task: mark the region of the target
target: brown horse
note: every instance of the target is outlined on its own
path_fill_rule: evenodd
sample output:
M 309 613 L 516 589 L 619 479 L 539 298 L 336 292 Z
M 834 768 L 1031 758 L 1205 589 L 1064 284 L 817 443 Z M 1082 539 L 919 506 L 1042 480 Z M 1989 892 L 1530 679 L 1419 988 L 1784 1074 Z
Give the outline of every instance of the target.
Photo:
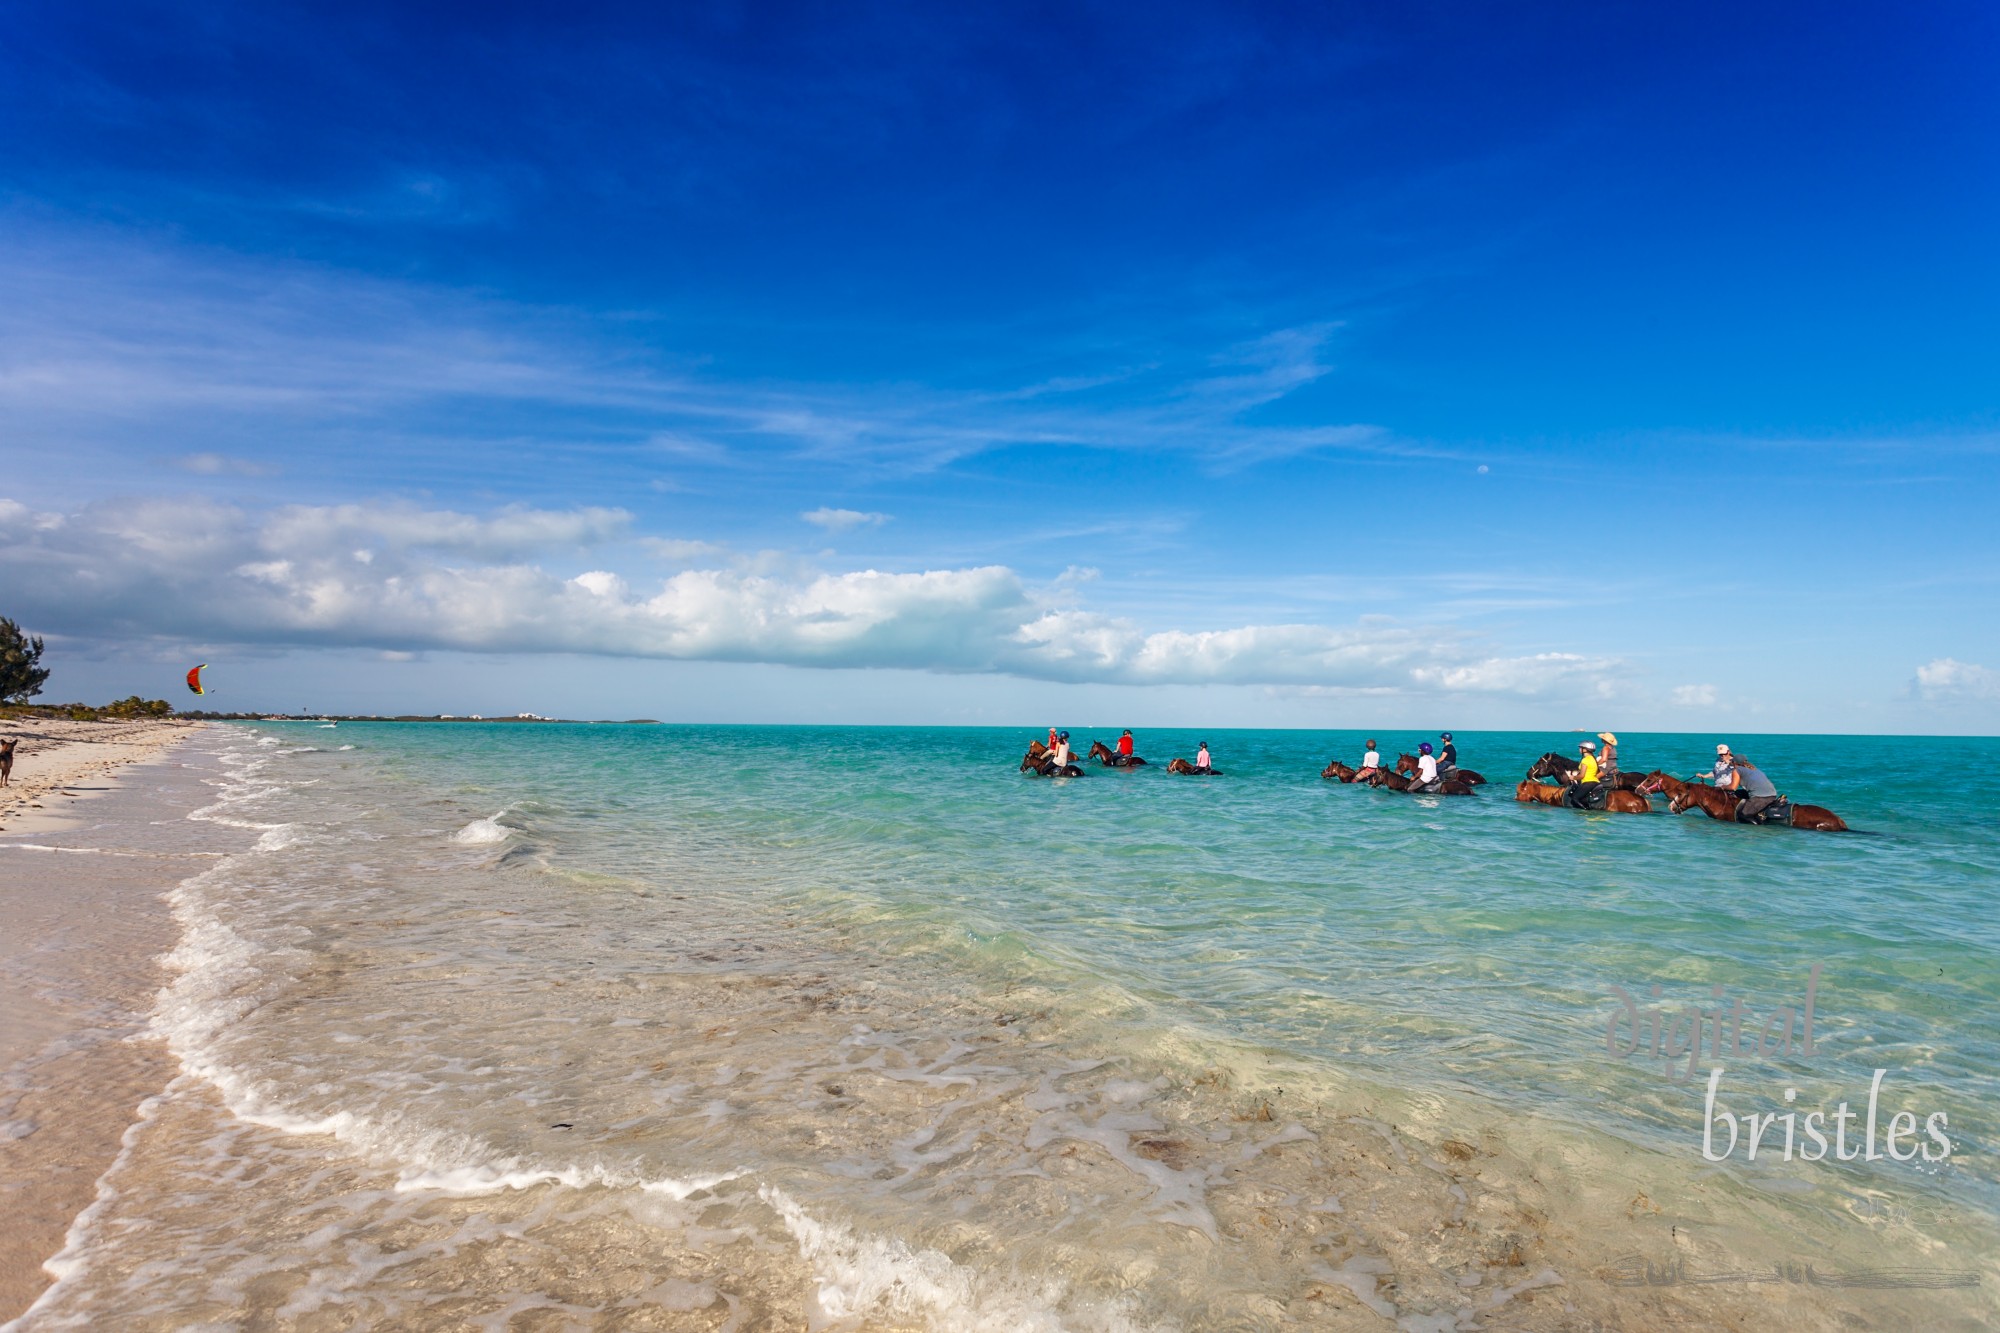
M 1221 770 L 1211 768 L 1207 770 L 1198 769 L 1192 762 L 1183 758 L 1175 758 L 1168 763 L 1166 771 L 1171 774 L 1202 776 L 1219 776 L 1223 775 Z
M 1332 760 L 1321 773 L 1322 778 L 1328 780 L 1337 780 L 1343 783 L 1352 783 L 1356 780 L 1357 770 L 1337 760 Z
M 1481 785 L 1487 782 L 1484 776 L 1472 770 L 1461 768 L 1449 770 L 1450 778 L 1469 785 Z M 1395 771 L 1406 776 L 1414 777 L 1419 771 L 1417 758 L 1408 754 L 1399 754 L 1395 767 Z
M 1059 769 L 1052 757 L 1052 751 L 1039 740 L 1031 742 L 1018 770 L 1024 773 L 1032 772 L 1039 776 L 1082 776 L 1083 769 L 1073 762 Z
M 1530 780 L 1552 777 L 1564 784 L 1575 782 L 1580 766 L 1578 761 L 1553 752 L 1546 752 L 1527 771 L 1526 777 Z M 1648 775 L 1620 771 L 1607 780 L 1610 785 L 1619 790 L 1638 791 Z
M 1713 819 L 1732 823 L 1737 822 L 1737 808 L 1743 798 L 1737 792 L 1691 783 L 1682 783 L 1670 798 L 1669 809 L 1678 815 L 1692 808 L 1699 808 Z M 1823 807 L 1786 802 L 1791 816 L 1784 826 L 1815 831 L 1847 831 L 1848 827 L 1841 818 Z
M 1147 760 L 1137 756 L 1122 756 L 1100 741 L 1093 741 L 1087 756 L 1094 759 L 1102 766 L 1121 768 L 1147 766 Z
M 1515 799 L 1520 802 L 1568 807 L 1566 786 L 1550 786 L 1534 780 L 1524 780 L 1517 785 Z M 1615 788 L 1605 793 L 1607 812 L 1648 814 L 1651 808 L 1644 796 L 1635 792 Z

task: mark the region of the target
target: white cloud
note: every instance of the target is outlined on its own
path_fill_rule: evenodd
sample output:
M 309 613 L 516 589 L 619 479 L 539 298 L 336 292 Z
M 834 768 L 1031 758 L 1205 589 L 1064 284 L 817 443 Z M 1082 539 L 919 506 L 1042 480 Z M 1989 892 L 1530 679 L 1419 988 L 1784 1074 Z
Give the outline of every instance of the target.
M 1602 696 L 1622 672 L 1615 659 L 1560 653 L 1500 657 L 1456 629 L 1375 619 L 1348 625 L 1248 625 L 1216 630 L 1153 629 L 1077 606 L 1078 571 L 1041 587 L 1001 565 L 897 573 L 870 569 L 830 572 L 784 560 L 742 561 L 729 568 L 691 568 L 642 586 L 620 572 L 597 567 L 566 577 L 530 559 L 619 536 L 629 519 L 615 510 L 502 510 L 482 516 L 393 505 L 292 506 L 260 513 L 198 499 L 97 504 L 55 517 L 0 500 L 0 583 L 9 589 L 10 615 L 49 630 L 94 639 L 160 637 L 242 644 L 338 645 L 379 649 L 556 652 L 843 667 L 896 667 L 948 672 L 997 672 L 1041 680 L 1141 684 L 1248 684 L 1439 695 Z M 353 557 L 362 537 L 375 557 L 364 564 Z
M 1674 687 L 1669 698 L 1674 705 L 1682 707 L 1714 707 L 1718 700 L 1717 687 L 1711 684 L 1691 684 Z
M 60 441 L 182 454 L 177 465 L 204 475 L 259 475 L 283 438 L 288 459 L 331 455 L 352 462 L 375 450 L 482 440 L 498 466 L 546 453 L 545 440 L 600 434 L 607 417 L 640 422 L 621 443 L 634 459 L 672 463 L 674 471 L 748 468 L 773 455 L 840 469 L 930 470 L 991 449 L 1026 446 L 1186 453 L 1219 470 L 1313 451 L 1437 455 L 1365 423 L 1276 424 L 1258 419 L 1259 410 L 1326 377 L 1333 324 L 1281 329 L 1207 357 L 1187 337 L 1161 335 L 1161 359 L 1007 389 L 975 391 L 910 384 L 739 383 L 716 377 L 612 323 L 585 321 L 573 311 L 501 301 L 471 291 L 363 276 L 305 264 L 226 257 L 103 233 L 54 234 L 8 219 L 0 236 L 0 405 L 18 439 L 45 447 Z
M 824 507 L 815 510 L 801 513 L 800 517 L 806 522 L 823 528 L 832 533 L 839 533 L 863 526 L 878 526 L 889 521 L 888 514 Z
M 268 465 L 251 460 L 227 456 L 216 452 L 199 452 L 173 459 L 173 465 L 182 470 L 199 475 L 217 476 L 228 475 L 259 477 L 272 475 L 276 470 Z
M 638 540 L 641 548 L 663 560 L 676 563 L 683 563 L 723 554 L 727 548 L 706 541 L 646 537 Z
M 2000 699 L 2000 673 L 1986 667 L 1945 657 L 1918 667 L 1910 691 L 1918 698 L 1927 702 L 1949 703 Z

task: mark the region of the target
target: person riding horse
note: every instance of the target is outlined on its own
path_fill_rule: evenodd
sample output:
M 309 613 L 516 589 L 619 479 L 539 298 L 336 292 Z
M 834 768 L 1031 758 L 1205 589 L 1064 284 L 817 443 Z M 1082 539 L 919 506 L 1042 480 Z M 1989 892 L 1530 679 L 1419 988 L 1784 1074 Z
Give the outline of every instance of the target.
M 1418 771 L 1416 780 L 1411 783 L 1410 790 L 1420 792 L 1436 792 L 1440 784 L 1440 767 L 1438 761 L 1432 752 L 1432 747 L 1428 742 L 1420 743 L 1416 764 Z
M 1457 754 L 1452 734 L 1444 731 L 1440 738 L 1442 744 L 1438 754 L 1438 766 L 1441 772 L 1448 776 L 1458 769 Z
M 1735 811 L 1735 820 L 1740 823 L 1755 823 L 1768 810 L 1780 803 L 1781 797 L 1771 780 L 1748 760 L 1731 753 L 1726 745 L 1718 745 L 1718 759 L 1715 772 L 1710 775 L 1719 789 L 1738 792 L 1742 797 Z
M 1574 781 L 1565 785 L 1564 802 L 1573 808 L 1599 810 L 1606 807 L 1606 789 L 1603 783 L 1600 765 L 1595 753 L 1595 743 L 1589 740 L 1579 743 L 1580 758 Z

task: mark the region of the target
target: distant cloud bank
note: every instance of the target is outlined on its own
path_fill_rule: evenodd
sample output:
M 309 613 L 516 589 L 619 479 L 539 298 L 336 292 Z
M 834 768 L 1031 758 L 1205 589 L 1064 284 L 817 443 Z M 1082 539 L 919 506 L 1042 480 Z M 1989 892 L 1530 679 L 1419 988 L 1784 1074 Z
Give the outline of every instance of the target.
M 1951 703 L 2000 699 L 2000 673 L 1981 665 L 1963 662 L 1945 656 L 1918 667 L 1911 687 L 1914 697 L 1933 703 Z
M 1609 695 L 1625 667 L 1613 658 L 1560 652 L 1499 656 L 1454 628 L 1373 620 L 1350 625 L 1272 624 L 1210 630 L 1152 629 L 1074 604 L 1082 578 L 1065 577 L 1040 587 L 1001 565 L 907 572 L 839 571 L 725 558 L 704 543 L 635 535 L 623 510 L 506 508 L 483 516 L 399 504 L 287 506 L 259 512 L 200 499 L 102 502 L 68 513 L 43 513 L 0 499 L 0 581 L 10 590 L 8 613 L 42 630 L 87 638 L 364 647 L 398 655 L 431 649 L 571 653 L 839 667 L 895 667 L 947 672 L 994 672 L 1057 682 L 1269 685 L 1321 690 L 1528 697 Z M 714 557 L 710 565 L 659 577 L 596 567 L 568 577 L 545 566 L 606 547 L 684 562 Z

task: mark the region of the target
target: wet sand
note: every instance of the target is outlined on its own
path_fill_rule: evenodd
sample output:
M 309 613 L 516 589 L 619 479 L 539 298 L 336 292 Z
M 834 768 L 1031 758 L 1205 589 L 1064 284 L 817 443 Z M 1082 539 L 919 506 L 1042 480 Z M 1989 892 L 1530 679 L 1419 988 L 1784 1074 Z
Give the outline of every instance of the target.
M 155 762 L 192 729 L 186 723 L 75 723 L 38 720 L 0 724 L 0 737 L 20 736 L 10 787 L 0 790 L 0 1009 L 8 1018 L 0 1028 L 0 1216 L 0 1322 L 15 1317 L 51 1282 L 42 1264 L 61 1248 L 70 1222 L 88 1205 L 141 1101 L 166 1085 L 174 1069 L 162 1043 L 144 1034 L 147 1016 L 163 976 L 158 960 L 176 936 L 162 893 L 213 859 L 160 840 L 150 820 L 177 817 L 148 786 L 162 774 Z

